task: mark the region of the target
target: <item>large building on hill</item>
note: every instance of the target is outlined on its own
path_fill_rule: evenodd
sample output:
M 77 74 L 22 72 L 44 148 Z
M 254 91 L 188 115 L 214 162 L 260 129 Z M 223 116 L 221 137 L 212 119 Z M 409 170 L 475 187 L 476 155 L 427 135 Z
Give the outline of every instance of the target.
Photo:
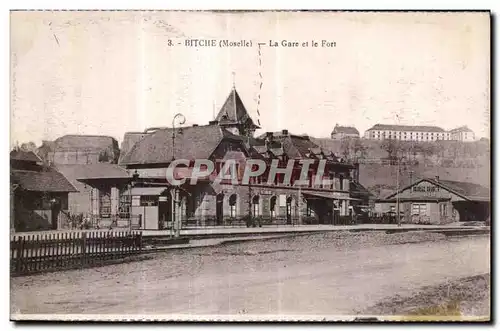
M 466 126 L 461 127 L 447 131 L 440 127 L 434 126 L 420 126 L 396 125 L 376 124 L 365 132 L 365 139 L 376 140 L 383 140 L 388 139 L 408 141 L 420 141 L 425 142 L 441 140 L 466 141 L 475 141 L 475 133 Z
M 331 139 L 338 140 L 340 140 L 344 138 L 359 138 L 360 136 L 359 132 L 355 127 L 347 126 L 340 126 L 336 124 L 331 134 Z
M 460 141 L 474 141 L 475 139 L 475 135 L 473 131 L 469 128 L 466 126 L 463 126 L 456 128 L 449 131 L 451 135 L 451 140 Z
M 248 113 L 237 91 L 234 87 L 215 119 L 208 124 L 176 128 L 153 128 L 140 132 L 127 132 L 124 137 L 119 163 L 132 177 L 124 187 L 122 178 L 108 179 L 117 194 L 119 209 L 131 216 L 139 216 L 141 229 L 161 229 L 171 226 L 173 220 L 180 218 L 183 224 L 200 225 L 218 225 L 244 223 L 250 215 L 265 224 L 280 222 L 290 224 L 322 223 L 329 224 L 340 221 L 368 203 L 369 193 L 358 184 L 359 172 L 356 165 L 343 162 L 331 153 L 326 153 L 306 136 L 294 135 L 285 130 L 278 132 L 269 132 L 258 138 L 252 136 L 257 126 Z M 229 159 L 236 160 L 238 169 L 244 169 L 245 162 L 250 158 L 263 160 L 268 166 L 276 159 L 280 168 L 285 168 L 290 160 L 294 161 L 291 182 L 286 182 L 280 173 L 272 182 L 268 182 L 269 166 L 261 176 L 251 179 L 250 184 L 240 182 L 233 184 L 224 180 L 218 185 L 214 184 L 214 177 Z M 166 168 L 176 159 L 190 160 L 190 165 L 182 169 L 188 178 L 196 159 L 210 159 L 215 165 L 215 172 L 191 186 L 188 181 L 180 187 L 179 199 L 173 213 L 172 192 L 178 190 L 166 180 Z M 300 175 L 301 167 L 300 160 L 312 160 L 308 179 L 314 178 L 320 160 L 325 160 L 325 174 L 323 178 L 331 180 L 330 184 L 316 183 L 312 180 L 300 187 L 293 185 Z M 91 203 L 102 206 L 99 184 L 103 183 L 102 179 L 81 179 L 84 183 L 99 191 L 97 200 Z M 103 213 L 94 205 L 90 209 L 95 212 L 94 218 L 103 218 Z
M 373 140 L 382 140 L 389 139 L 409 141 L 427 141 L 446 140 L 450 140 L 451 134 L 440 127 L 434 126 L 419 126 L 397 125 L 376 124 L 365 132 L 365 138 Z

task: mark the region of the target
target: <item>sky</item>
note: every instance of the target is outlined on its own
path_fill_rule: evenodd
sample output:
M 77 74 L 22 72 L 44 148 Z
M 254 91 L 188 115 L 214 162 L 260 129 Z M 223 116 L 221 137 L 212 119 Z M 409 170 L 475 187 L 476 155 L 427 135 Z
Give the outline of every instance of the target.
M 287 129 L 293 133 L 328 138 L 335 124 L 355 126 L 361 134 L 375 124 L 437 125 L 447 130 L 466 124 L 480 137 L 490 137 L 490 22 L 488 13 L 445 13 L 263 12 L 243 13 L 130 11 L 100 12 L 11 12 L 11 146 L 17 142 L 52 140 L 66 134 L 91 134 L 112 136 L 121 142 L 126 131 L 143 131 L 146 127 L 170 126 L 176 112 L 186 116 L 186 125 L 207 124 L 220 109 L 234 84 L 251 116 L 262 125 L 261 132 Z M 185 47 L 184 42 L 189 39 L 252 41 L 252 47 Z M 270 47 L 271 42 L 299 42 L 299 47 Z M 335 42 L 335 47 L 321 47 L 321 40 Z M 313 39 L 319 43 L 318 47 L 311 46 Z

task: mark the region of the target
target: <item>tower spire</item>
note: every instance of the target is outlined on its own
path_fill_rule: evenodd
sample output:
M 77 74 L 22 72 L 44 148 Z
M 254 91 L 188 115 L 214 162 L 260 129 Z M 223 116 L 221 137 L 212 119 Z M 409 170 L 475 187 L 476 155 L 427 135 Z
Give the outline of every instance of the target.
M 233 91 L 235 88 L 235 73 L 233 70 L 232 74 L 233 86 L 232 84 L 233 87 Z
M 234 119 L 237 124 L 238 120 L 237 111 L 236 98 L 235 81 L 235 72 L 233 72 L 233 90 L 232 92 L 233 96 L 234 114 L 235 118 Z

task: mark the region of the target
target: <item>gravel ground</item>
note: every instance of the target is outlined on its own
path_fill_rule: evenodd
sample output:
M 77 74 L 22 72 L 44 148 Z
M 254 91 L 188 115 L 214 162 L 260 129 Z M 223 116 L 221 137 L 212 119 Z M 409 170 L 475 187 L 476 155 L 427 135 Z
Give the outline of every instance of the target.
M 438 233 L 412 232 L 387 235 L 383 232 L 331 232 L 220 245 L 212 247 L 168 251 L 154 254 L 152 260 L 81 270 L 75 270 L 15 278 L 11 278 L 11 312 L 25 314 L 81 313 L 88 314 L 237 314 L 287 314 L 350 315 L 364 307 L 373 306 L 382 299 L 396 295 L 407 296 L 423 286 L 435 285 L 443 281 L 489 272 L 489 237 L 461 238 L 449 238 Z
M 394 315 L 405 316 L 418 319 L 421 316 L 437 316 L 460 317 L 483 316 L 489 319 L 490 313 L 490 273 L 486 274 L 463 278 L 453 281 L 446 282 L 435 286 L 424 287 L 416 291 L 414 295 L 406 297 L 396 296 L 382 301 L 359 313 L 370 315 Z

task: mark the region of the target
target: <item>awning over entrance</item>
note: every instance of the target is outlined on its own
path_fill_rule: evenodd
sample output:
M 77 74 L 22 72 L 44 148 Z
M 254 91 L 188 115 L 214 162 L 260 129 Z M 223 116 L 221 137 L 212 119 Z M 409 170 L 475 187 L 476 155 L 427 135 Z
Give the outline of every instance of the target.
M 160 195 L 168 188 L 164 187 L 132 187 L 129 194 L 133 196 L 153 195 Z
M 348 197 L 344 197 L 336 195 L 334 192 L 314 192 L 308 191 L 310 192 L 303 192 L 304 196 L 314 198 L 323 198 L 335 200 L 348 200 L 361 201 L 361 199 L 352 198 Z
M 480 202 L 490 202 L 491 200 L 491 198 L 487 197 L 474 197 L 469 201 Z
M 309 192 L 305 192 L 303 193 L 305 197 L 320 198 L 335 199 L 335 197 L 331 194 L 327 192 L 313 192 L 315 193 Z
M 407 197 L 403 198 L 399 198 L 399 202 L 442 202 L 451 200 L 451 198 L 447 198 L 429 197 Z M 379 202 L 396 203 L 398 200 L 395 198 L 392 198 L 388 199 L 380 199 L 376 201 Z

